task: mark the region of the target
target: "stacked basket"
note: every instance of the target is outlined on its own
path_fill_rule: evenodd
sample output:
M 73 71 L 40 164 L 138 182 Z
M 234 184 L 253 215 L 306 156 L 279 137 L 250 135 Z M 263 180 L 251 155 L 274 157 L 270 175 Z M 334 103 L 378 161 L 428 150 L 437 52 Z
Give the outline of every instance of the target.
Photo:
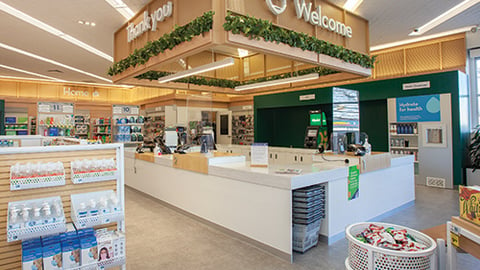
M 303 253 L 312 247 L 317 245 L 318 241 L 318 236 L 321 224 L 321 220 L 325 217 L 325 185 L 321 184 L 322 185 L 315 185 L 293 191 L 293 250 Z

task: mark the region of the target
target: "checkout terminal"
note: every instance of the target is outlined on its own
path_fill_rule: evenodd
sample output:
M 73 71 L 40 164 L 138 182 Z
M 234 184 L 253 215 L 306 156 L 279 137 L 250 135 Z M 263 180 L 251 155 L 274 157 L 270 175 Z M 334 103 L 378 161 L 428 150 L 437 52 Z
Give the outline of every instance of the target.
M 305 137 L 304 142 L 304 147 L 311 149 L 317 149 L 321 144 L 326 150 L 326 145 L 328 141 L 327 126 L 327 122 L 325 113 L 317 110 L 315 111 L 310 111 L 309 115 L 310 119 L 310 125 L 306 129 Z

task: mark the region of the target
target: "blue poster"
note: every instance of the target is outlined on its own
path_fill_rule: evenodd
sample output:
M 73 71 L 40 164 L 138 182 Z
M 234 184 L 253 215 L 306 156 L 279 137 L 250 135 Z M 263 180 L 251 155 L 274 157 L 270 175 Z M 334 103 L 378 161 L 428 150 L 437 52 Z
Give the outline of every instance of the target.
M 397 122 L 432 122 L 441 120 L 440 111 L 440 95 L 426 95 L 424 96 L 416 96 L 397 98 L 396 100 Z

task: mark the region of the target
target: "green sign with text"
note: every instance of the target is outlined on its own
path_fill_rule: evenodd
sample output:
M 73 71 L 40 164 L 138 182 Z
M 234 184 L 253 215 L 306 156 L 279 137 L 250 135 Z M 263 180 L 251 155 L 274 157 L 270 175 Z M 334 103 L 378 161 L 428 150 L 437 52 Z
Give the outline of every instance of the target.
M 357 165 L 355 166 L 350 166 L 349 168 L 348 181 L 348 200 L 352 200 L 358 198 L 359 194 L 359 169 Z

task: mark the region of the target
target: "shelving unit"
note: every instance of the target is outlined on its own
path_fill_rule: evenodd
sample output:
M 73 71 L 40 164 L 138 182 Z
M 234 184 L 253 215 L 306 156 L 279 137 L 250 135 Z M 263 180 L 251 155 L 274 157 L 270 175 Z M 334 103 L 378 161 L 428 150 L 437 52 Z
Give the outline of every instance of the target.
M 122 144 L 99 144 L 97 145 L 67 145 L 52 147 L 30 147 L 4 148 L 0 153 L 0 197 L 6 198 L 5 207 L 11 202 L 40 199 L 56 196 L 60 197 L 66 222 L 70 223 L 74 214 L 71 209 L 72 202 L 71 198 L 72 194 L 88 193 L 113 190 L 117 195 L 122 213 L 107 221 L 103 219 L 102 223 L 109 222 L 100 226 L 94 226 L 94 229 L 105 228 L 125 233 L 124 211 L 125 207 L 124 200 L 124 175 L 123 171 L 124 157 L 124 149 Z M 10 167 L 18 163 L 34 163 L 39 162 L 62 162 L 66 172 L 65 184 L 53 187 L 42 187 L 26 190 L 10 190 Z M 104 181 L 76 184 L 72 182 L 70 170 L 72 161 L 84 159 L 113 159 L 114 159 L 118 173 L 113 174 L 110 179 Z M 21 241 L 14 241 L 19 238 L 14 239 L 16 231 L 10 230 L 13 242 L 7 242 L 7 231 L 4 226 L 3 237 L 0 242 L 0 260 L 0 269 L 21 269 Z M 118 265 L 125 269 L 125 255 L 106 261 L 99 262 L 90 269 L 102 269 Z M 0 216 L 0 223 L 7 225 L 7 211 L 1 211 Z M 38 237 L 45 234 L 40 231 L 31 237 Z M 80 266 L 78 269 L 87 269 Z M 91 224 L 85 224 L 86 228 Z M 64 227 L 58 230 L 64 231 Z
M 232 144 L 247 145 L 251 145 L 254 141 L 254 126 L 253 111 L 242 111 L 238 112 L 232 112 Z
M 35 117 L 29 117 L 29 134 L 32 135 L 37 135 L 37 118 Z
M 156 116 L 149 116 L 145 117 L 145 121 L 144 136 L 147 137 L 154 138 L 158 136 L 163 136 L 165 125 L 165 116 L 163 115 L 160 115 Z
M 28 117 L 26 113 L 6 113 L 5 116 L 5 134 L 8 135 L 12 136 L 19 135 L 28 135 Z
M 74 137 L 74 131 L 75 127 L 74 118 L 74 107 L 73 103 L 64 103 L 42 102 L 38 102 L 37 125 L 38 135 L 49 136 Z
M 144 119 L 143 117 L 139 115 L 139 106 L 113 105 L 112 131 L 113 135 L 113 142 L 119 142 L 129 144 L 135 144 L 142 143 L 144 137 L 143 133 Z
M 75 120 L 74 118 L 75 124 L 75 136 L 78 138 L 85 139 L 89 138 L 90 132 L 90 116 L 88 115 L 75 115 Z
M 414 122 L 406 123 L 402 122 L 400 123 L 394 122 L 389 123 L 389 131 L 390 153 L 393 154 L 409 154 L 415 156 L 414 169 L 417 176 L 419 169 L 418 154 L 419 148 L 419 144 L 418 123 Z
M 99 140 L 103 142 L 101 143 L 111 143 L 112 141 L 112 128 L 111 124 L 112 120 L 110 117 L 100 117 L 102 118 L 98 118 L 92 119 L 91 125 L 92 127 L 92 138 L 95 140 Z

